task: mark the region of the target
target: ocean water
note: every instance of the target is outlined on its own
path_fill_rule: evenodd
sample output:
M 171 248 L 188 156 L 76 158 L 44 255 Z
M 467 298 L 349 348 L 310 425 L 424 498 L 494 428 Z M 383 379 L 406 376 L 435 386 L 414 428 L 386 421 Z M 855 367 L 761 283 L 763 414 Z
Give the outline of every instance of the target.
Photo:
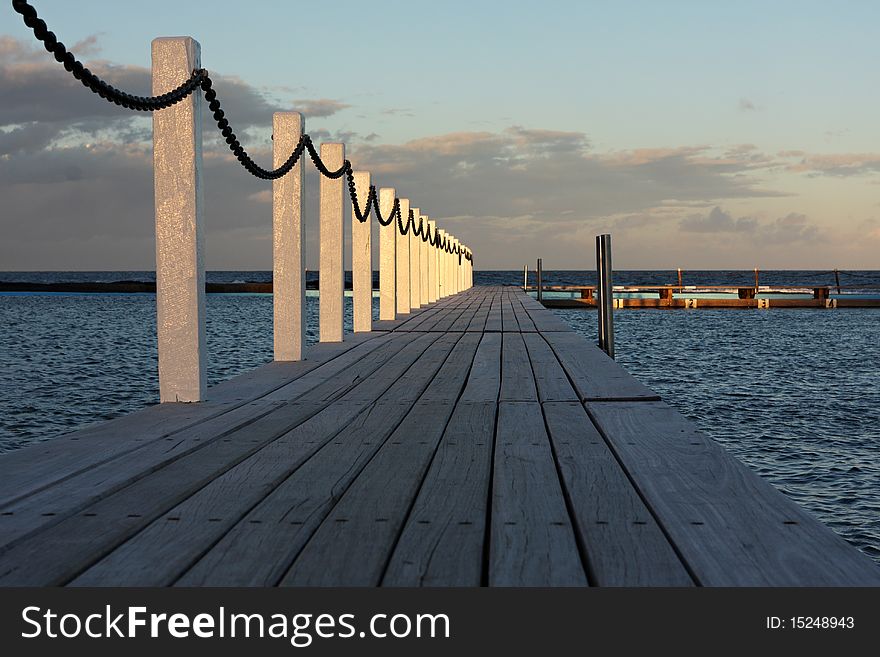
M 627 309 L 614 313 L 617 361 L 744 462 L 880 563 L 880 309 L 667 310 Z M 10 450 L 156 403 L 158 396 L 156 373 L 155 298 L 148 294 L 12 294 L 0 294 L 0 451 Z M 271 360 L 272 350 L 272 295 L 211 295 L 207 296 L 208 375 L 211 385 Z M 77 281 L 152 280 L 152 272 L 0 272 L 0 281 Z M 834 285 L 833 272 L 760 272 L 761 284 Z M 754 284 L 753 271 L 732 272 L 684 272 L 684 284 Z M 558 310 L 553 311 L 591 340 L 597 339 L 595 310 Z M 676 272 L 614 272 L 616 284 L 675 284 Z M 594 282 L 594 272 L 544 272 L 547 284 L 586 284 Z M 271 280 L 270 272 L 209 272 L 208 280 L 222 282 Z M 522 271 L 477 273 L 476 284 L 522 284 Z M 880 272 L 840 272 L 841 285 L 880 285 Z M 317 298 L 307 298 L 309 342 L 317 341 Z M 346 328 L 351 330 L 350 299 L 346 299 Z

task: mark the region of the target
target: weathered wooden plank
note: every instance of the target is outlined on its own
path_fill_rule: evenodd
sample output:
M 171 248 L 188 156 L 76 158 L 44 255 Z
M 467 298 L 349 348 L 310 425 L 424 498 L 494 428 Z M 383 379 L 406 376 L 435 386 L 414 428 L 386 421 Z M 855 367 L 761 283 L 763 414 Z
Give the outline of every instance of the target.
M 594 345 L 579 335 L 570 332 L 541 332 L 552 349 L 571 380 L 582 400 L 658 400 L 659 396 L 641 383 Z
M 591 578 L 591 582 L 598 586 L 693 586 L 693 581 L 661 529 L 579 402 L 548 402 L 543 404 L 543 411 L 563 484 Z
M 392 548 L 453 410 L 455 402 L 465 384 L 466 371 L 452 364 L 458 380 L 444 382 L 445 397 L 416 405 L 343 496 L 303 549 L 281 582 L 282 585 L 378 585 Z M 333 557 L 332 546 L 347 544 L 347 559 Z
M 487 332 L 499 332 L 503 329 L 500 299 L 498 295 L 494 293 L 484 329 Z
M 587 409 L 653 513 L 700 584 L 715 586 L 880 586 L 880 569 L 865 555 L 856 550 L 711 440 L 669 406 L 660 402 L 624 403 L 588 403 Z
M 516 319 L 510 299 L 510 295 L 506 289 L 504 287 L 498 296 L 501 306 L 502 328 L 504 332 L 519 332 L 519 325 Z
M 191 454 L 181 457 L 150 476 L 138 479 L 124 489 L 85 507 L 81 513 L 69 517 L 23 540 L 0 554 L 0 585 L 58 585 L 66 582 L 115 547 L 197 490 L 265 445 L 321 410 L 321 406 L 313 404 L 290 404 L 282 407 L 248 426 Z
M 521 334 L 517 332 L 504 333 L 502 337 L 501 367 L 502 377 L 500 396 L 500 401 L 537 401 L 537 391 L 528 353 Z
M 49 441 L 4 454 L 0 458 L 0 508 L 90 468 L 137 449 L 152 441 L 161 440 L 227 413 L 276 389 L 285 383 L 299 378 L 361 344 L 377 336 L 360 338 L 350 342 L 322 345 L 309 352 L 309 360 L 289 363 L 273 363 L 236 377 L 209 389 L 209 401 L 198 404 L 167 404 L 151 406 L 131 414 L 60 436 Z
M 377 586 L 380 580 L 391 549 L 421 482 L 430 460 L 454 407 L 452 403 L 435 403 L 416 406 L 348 489 L 297 557 L 279 584 L 285 586 Z M 340 545 L 345 545 L 346 558 L 340 559 L 336 551 Z
M 499 408 L 494 464 L 488 582 L 490 586 L 587 586 L 587 580 L 556 470 L 539 403 L 501 402 Z
M 554 401 L 578 401 L 579 398 L 555 354 L 540 334 L 525 332 L 521 337 L 526 347 L 537 390 L 538 398 L 541 402 Z
M 534 322 L 525 308 L 522 300 L 526 296 L 522 293 L 511 294 L 511 302 L 515 316 L 521 332 L 537 332 Z
M 350 390 L 355 398 L 360 384 L 380 393 L 392 384 L 438 335 L 424 335 L 412 341 L 398 341 L 386 344 L 376 351 L 385 351 L 383 358 L 372 361 L 365 357 L 346 371 L 358 382 L 353 385 L 346 378 L 341 386 L 335 383 L 339 373 L 329 382 L 338 393 L 334 397 L 320 384 L 300 398 L 303 403 L 278 406 L 276 410 L 233 432 L 221 440 L 216 440 L 180 457 L 145 478 L 135 471 L 128 486 L 83 508 L 83 514 L 62 519 L 23 540 L 0 555 L 0 582 L 39 583 L 55 583 L 55 579 L 73 575 L 92 560 L 99 558 L 141 528 L 203 486 L 256 451 L 321 411 L 329 402 Z M 116 517 L 120 519 L 110 528 L 87 538 L 73 537 L 70 544 L 80 547 L 79 551 L 65 548 L 66 537 L 76 533 L 77 523 L 87 524 L 95 517 Z M 344 423 L 369 402 L 354 400 L 338 416 Z M 368 375 L 382 367 L 388 385 L 381 389 Z M 30 573 L 21 560 L 38 559 L 45 567 L 37 567 Z M 148 503 L 139 497 L 149 491 L 153 498 Z
M 179 585 L 269 585 L 277 583 L 304 544 L 391 431 L 396 428 L 395 424 L 412 405 L 401 407 L 390 388 L 380 403 L 388 405 L 399 404 L 393 408 L 375 409 L 362 425 L 348 429 L 289 478 L 237 525 L 179 581 Z M 470 352 L 472 356 L 476 344 L 467 344 L 467 335 L 455 346 L 438 372 L 433 367 L 425 370 L 425 380 L 415 387 L 423 389 L 428 379 L 431 387 L 441 380 L 447 395 L 455 395 L 467 375 L 458 362 Z M 422 397 L 419 401 L 420 407 L 429 406 Z M 450 378 L 450 373 L 457 377 L 457 381 Z
M 479 586 L 481 582 L 496 410 L 496 402 L 458 403 L 447 427 L 391 558 L 382 581 L 382 586 Z
M 502 335 L 495 333 L 483 333 L 481 337 L 480 343 L 473 360 L 461 401 L 466 402 L 497 401 L 500 393 L 501 377 L 501 357 Z
M 332 405 L 231 469 L 194 494 L 92 567 L 75 581 L 80 585 L 169 585 L 228 531 L 253 507 L 306 461 L 313 471 L 316 464 L 323 463 L 328 499 L 342 490 L 344 477 L 354 477 L 351 469 L 359 458 L 367 459 L 415 402 L 419 391 L 427 386 L 456 343 L 449 335 L 443 337 L 423 351 L 416 345 L 391 360 L 372 385 L 362 385 L 363 393 L 347 395 L 345 403 L 371 403 L 366 394 L 376 395 L 384 389 L 376 405 L 368 407 L 350 421 Z M 343 447 L 349 447 L 353 441 L 357 444 L 357 458 L 352 459 Z M 308 496 L 314 496 L 316 491 L 307 486 Z
M 468 326 L 466 330 L 470 332 L 483 332 L 485 327 L 491 305 L 491 298 L 487 295 L 481 295 L 481 300 L 480 305 L 474 316 Z

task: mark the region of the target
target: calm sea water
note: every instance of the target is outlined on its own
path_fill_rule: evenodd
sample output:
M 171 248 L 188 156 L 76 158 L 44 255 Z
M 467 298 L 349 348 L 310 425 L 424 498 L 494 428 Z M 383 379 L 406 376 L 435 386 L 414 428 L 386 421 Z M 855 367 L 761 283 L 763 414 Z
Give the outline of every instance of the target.
M 629 309 L 615 313 L 617 361 L 729 450 L 880 563 L 880 310 L 852 309 L 829 311 L 808 309 L 675 311 Z M 7 451 L 157 402 L 156 372 L 155 301 L 151 294 L 0 294 L 0 451 Z M 272 304 L 271 295 L 207 295 L 208 381 L 214 384 L 272 359 Z M 0 280 L 53 281 L 152 280 L 152 272 L 2 272 Z M 832 272 L 761 272 L 761 284 L 834 284 Z M 685 272 L 685 284 L 751 284 L 755 273 L 745 272 Z M 676 272 L 615 272 L 615 284 L 674 284 Z M 558 309 L 557 313 L 586 337 L 596 340 L 596 312 Z M 270 272 L 210 272 L 208 280 L 220 282 L 270 280 Z M 476 284 L 521 284 L 523 272 L 477 272 Z M 594 272 L 547 272 L 547 284 L 593 283 Z M 880 272 L 842 272 L 841 284 L 880 285 Z M 318 299 L 308 298 L 309 342 L 316 342 Z M 350 329 L 350 299 L 346 299 L 346 329 Z

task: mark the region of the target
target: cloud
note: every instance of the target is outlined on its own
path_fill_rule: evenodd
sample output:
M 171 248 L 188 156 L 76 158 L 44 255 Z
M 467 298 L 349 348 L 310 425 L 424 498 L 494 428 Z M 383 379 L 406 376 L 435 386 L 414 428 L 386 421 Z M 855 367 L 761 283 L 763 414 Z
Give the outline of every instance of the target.
M 793 212 L 772 221 L 763 221 L 755 217 L 746 216 L 734 218 L 732 214 L 715 205 L 708 214 L 692 214 L 680 220 L 679 225 L 680 230 L 690 233 L 719 234 L 747 234 L 751 243 L 770 244 L 788 244 L 796 242 L 808 242 L 819 238 L 819 229 L 803 214 Z
M 880 173 L 880 153 L 849 153 L 827 154 L 812 154 L 801 151 L 782 151 L 778 156 L 794 160 L 787 163 L 786 167 L 788 171 L 818 175 L 838 177 L 846 177 L 862 175 L 871 175 Z
M 757 226 L 757 220 L 752 217 L 741 217 L 736 219 L 729 213 L 716 206 L 706 215 L 694 214 L 682 219 L 679 224 L 680 230 L 691 232 L 712 233 L 754 232 Z
M 328 117 L 350 107 L 350 105 L 337 100 L 329 99 L 302 99 L 294 101 L 294 107 L 299 111 L 307 118 L 313 118 Z

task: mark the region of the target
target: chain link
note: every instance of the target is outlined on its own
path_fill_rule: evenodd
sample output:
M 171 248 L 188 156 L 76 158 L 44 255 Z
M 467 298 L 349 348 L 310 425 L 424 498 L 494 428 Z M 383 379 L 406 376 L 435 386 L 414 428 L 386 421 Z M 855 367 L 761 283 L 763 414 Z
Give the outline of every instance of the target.
M 33 31 L 34 35 L 64 68 L 95 94 L 119 106 L 136 111 L 154 111 L 164 109 L 182 101 L 200 88 L 219 130 L 233 155 L 248 172 L 261 179 L 274 180 L 282 177 L 293 169 L 306 149 L 316 169 L 327 178 L 338 179 L 346 175 L 354 214 L 359 222 L 365 222 L 372 212 L 381 226 L 388 226 L 396 219 L 399 232 L 405 236 L 411 227 L 414 235 L 446 252 L 472 261 L 472 254 L 458 246 L 451 249 L 445 236 L 441 242 L 438 230 L 431 238 L 429 225 L 420 216 L 418 229 L 411 209 L 404 227 L 399 198 L 395 198 L 391 212 L 387 218 L 381 217 L 376 187 L 370 185 L 364 210 L 360 209 L 351 163 L 347 158 L 339 169 L 331 170 L 325 165 L 308 134 L 303 134 L 291 154 L 282 165 L 274 169 L 266 169 L 256 164 L 241 144 L 225 116 L 207 70 L 203 69 L 194 70 L 190 78 L 170 92 L 156 96 L 136 96 L 119 90 L 97 77 L 74 56 L 39 17 L 35 8 L 24 0 L 12 0 L 13 9 L 22 16 L 25 25 Z

